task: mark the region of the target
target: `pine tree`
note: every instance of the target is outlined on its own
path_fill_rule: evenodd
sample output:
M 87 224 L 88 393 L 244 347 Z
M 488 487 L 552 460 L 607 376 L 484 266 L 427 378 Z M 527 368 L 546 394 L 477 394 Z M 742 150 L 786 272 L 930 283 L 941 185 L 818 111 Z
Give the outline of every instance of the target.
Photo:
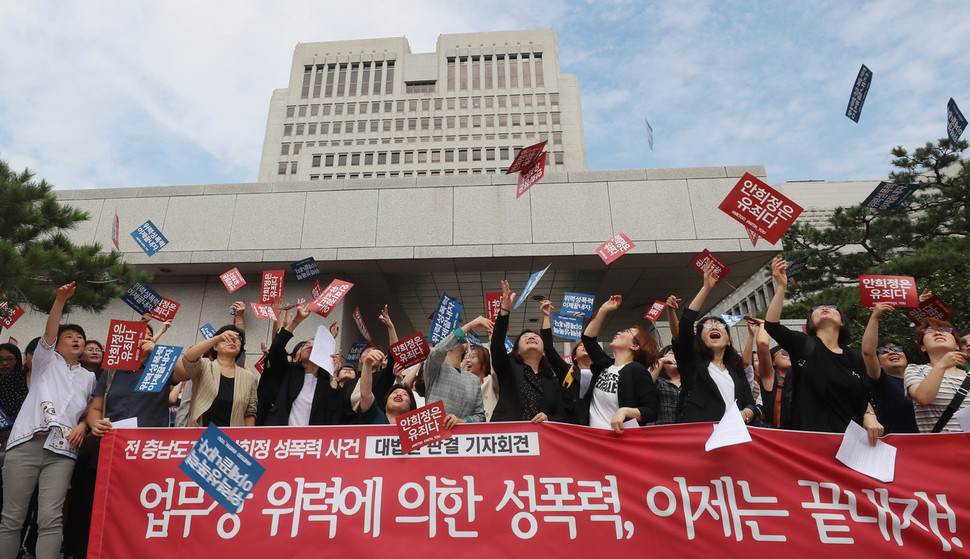
M 11 170 L 7 162 L 0 158 L 0 198 L 3 202 L 0 212 L 0 303 L 6 303 L 9 310 L 15 305 L 45 312 L 52 306 L 58 286 L 74 281 L 78 284 L 76 294 L 68 301 L 71 306 L 93 311 L 103 310 L 114 299 L 120 296 L 130 283 L 150 280 L 150 275 L 124 262 L 122 253 L 116 251 L 104 252 L 99 244 L 76 245 L 69 240 L 65 233 L 89 218 L 88 214 L 67 204 L 60 203 L 52 192 L 52 185 L 43 180 L 35 182 L 33 173 L 27 169 L 18 174 Z
M 809 257 L 807 268 L 796 278 L 800 288 L 797 299 L 783 312 L 786 317 L 807 316 L 811 306 L 821 302 L 832 302 L 844 309 L 851 324 L 854 338 L 858 343 L 869 317 L 870 309 L 859 307 L 858 276 L 868 274 L 914 276 L 920 290 L 930 289 L 958 313 L 952 320 L 958 328 L 969 325 L 965 315 L 970 309 L 970 160 L 960 158 L 969 143 L 962 140 L 953 145 L 945 138 L 910 151 L 900 146 L 892 149 L 894 169 L 887 180 L 896 184 L 919 184 L 918 190 L 895 209 L 879 211 L 861 205 L 837 208 L 823 227 L 796 223 L 783 238 L 784 258 L 789 261 L 805 256 Z M 898 311 L 886 316 L 880 323 L 880 338 L 898 338 L 911 349 L 915 349 L 911 322 Z

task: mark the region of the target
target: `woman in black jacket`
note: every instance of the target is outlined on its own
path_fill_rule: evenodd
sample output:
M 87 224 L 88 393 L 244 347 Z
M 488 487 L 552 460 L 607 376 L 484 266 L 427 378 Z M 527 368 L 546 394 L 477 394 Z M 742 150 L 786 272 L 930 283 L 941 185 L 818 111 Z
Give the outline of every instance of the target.
M 711 265 L 707 264 L 704 271 L 703 285 L 691 303 L 684 310 L 679 326 L 679 337 L 674 347 L 677 366 L 681 376 L 681 389 L 678 410 L 679 421 L 684 423 L 718 421 L 723 417 L 727 405 L 737 405 L 745 422 L 750 422 L 756 415 L 755 402 L 744 372 L 743 359 L 733 347 L 727 325 L 722 319 L 713 316 L 702 319 L 695 325 L 699 311 L 716 282 Z
M 597 313 L 589 322 L 581 339 L 585 349 L 592 361 L 590 388 L 583 400 L 580 412 L 585 414 L 586 422 L 593 428 L 612 429 L 620 435 L 624 431 L 623 422 L 635 419 L 640 426 L 656 420 L 659 406 L 655 383 L 648 370 L 658 359 L 658 346 L 655 340 L 636 325 L 617 332 L 609 345 L 615 356 L 610 358 L 596 340 L 607 315 L 617 309 L 622 301 L 622 296 L 614 295 L 602 305 Z
M 511 353 L 506 353 L 504 343 L 508 329 L 509 315 L 516 294 L 510 292 L 508 282 L 503 280 L 502 285 L 503 294 L 500 311 L 496 319 L 490 342 L 492 367 L 498 377 L 499 398 L 490 421 L 530 421 L 535 424 L 547 420 L 563 422 L 566 418 L 561 385 L 544 353 L 544 344 L 540 334 L 532 330 L 524 330 L 516 339 Z

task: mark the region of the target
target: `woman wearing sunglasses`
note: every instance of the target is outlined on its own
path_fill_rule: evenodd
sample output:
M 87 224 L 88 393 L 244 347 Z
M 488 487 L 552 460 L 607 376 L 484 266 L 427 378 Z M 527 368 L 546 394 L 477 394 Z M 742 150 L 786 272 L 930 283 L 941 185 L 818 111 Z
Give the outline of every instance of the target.
M 909 363 L 902 344 L 895 340 L 879 339 L 879 321 L 888 312 L 892 312 L 895 308 L 893 303 L 875 303 L 862 339 L 861 350 L 866 363 L 872 389 L 872 397 L 880 423 L 884 425 L 887 434 L 896 433 L 919 433 L 915 417 L 913 401 L 907 394 L 904 384 L 904 373 Z
M 951 323 L 933 318 L 928 318 L 917 328 L 916 339 L 920 353 L 927 360 L 929 364 L 909 364 L 905 371 L 904 381 L 909 396 L 915 401 L 916 419 L 920 432 L 934 432 L 934 427 L 946 408 L 953 400 L 967 374 L 965 367 L 968 361 L 967 353 L 960 351 L 960 344 Z M 935 432 L 964 432 L 957 420 L 951 417 L 945 426 Z M 959 409 L 967 407 L 970 400 L 964 399 Z
M 681 386 L 678 413 L 681 423 L 719 421 L 723 416 L 728 405 L 736 405 L 746 423 L 751 422 L 757 415 L 754 399 L 744 371 L 744 364 L 741 356 L 733 346 L 726 323 L 718 317 L 707 317 L 696 322 L 700 309 L 717 282 L 710 263 L 704 269 L 703 285 L 691 303 L 684 310 L 679 325 L 679 335 L 674 346 L 675 357 L 681 377 Z
M 870 385 L 866 365 L 859 351 L 849 348 L 850 334 L 845 317 L 837 305 L 823 304 L 814 306 L 806 322 L 805 333 L 791 330 L 779 323 L 787 286 L 786 261 L 776 257 L 772 263 L 772 274 L 776 283 L 776 292 L 766 312 L 765 327 L 770 335 L 789 353 L 793 366 L 788 376 L 792 377 L 788 384 L 791 391 L 790 423 L 783 417 L 782 426 L 801 430 L 840 433 L 845 431 L 850 421 L 854 421 L 867 430 L 870 443 L 874 446 L 884 431 L 870 402 Z

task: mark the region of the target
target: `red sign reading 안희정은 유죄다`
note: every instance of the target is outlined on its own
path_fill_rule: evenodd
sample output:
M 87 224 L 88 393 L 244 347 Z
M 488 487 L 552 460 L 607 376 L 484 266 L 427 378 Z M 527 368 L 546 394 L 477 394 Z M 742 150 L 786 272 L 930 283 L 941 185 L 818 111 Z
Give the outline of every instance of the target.
M 802 211 L 802 208 L 764 182 L 747 172 L 739 181 L 719 206 L 720 209 L 749 229 L 749 235 L 754 243 L 758 236 L 765 239 L 770 243 L 777 243 Z

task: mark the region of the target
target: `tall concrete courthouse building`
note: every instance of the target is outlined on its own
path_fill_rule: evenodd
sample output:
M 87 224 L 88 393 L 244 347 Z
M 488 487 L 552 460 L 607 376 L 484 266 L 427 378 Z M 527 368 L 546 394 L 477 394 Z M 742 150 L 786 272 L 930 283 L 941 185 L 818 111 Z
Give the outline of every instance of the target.
M 509 332 L 539 325 L 538 299 L 549 298 L 558 306 L 565 292 L 591 293 L 600 301 L 613 294 L 623 295 L 623 304 L 604 327 L 603 337 L 636 323 L 651 327 L 642 317 L 652 303 L 672 294 L 689 299 L 701 284 L 701 276 L 691 265 L 696 255 L 708 248 L 732 269 L 709 298 L 708 308 L 734 296 L 724 309 L 738 307 L 735 290 L 781 249 L 762 241 L 754 248 L 741 226 L 716 207 L 746 171 L 767 181 L 764 165 L 727 163 L 712 167 L 588 171 L 577 76 L 561 73 L 556 35 L 552 29 L 440 35 L 435 53 L 412 53 L 405 38 L 297 44 L 287 87 L 272 92 L 257 183 L 56 191 L 60 200 L 89 212 L 92 218 L 71 232 L 72 241 L 110 246 L 115 213 L 121 221 L 121 249 L 128 261 L 154 274 L 153 289 L 182 305 L 165 342 L 186 347 L 202 340 L 198 327 L 230 323 L 229 306 L 237 300 L 257 302 L 261 271 L 286 269 L 285 301 L 310 296 L 311 282 L 297 282 L 289 264 L 313 256 L 322 271 L 321 286 L 338 277 L 355 285 L 331 316 L 341 322 L 340 346 L 345 350 L 361 339 L 351 315 L 359 307 L 375 340 L 386 344 L 386 335 L 376 316 L 386 303 L 401 336 L 429 329 L 429 318 L 443 292 L 462 302 L 467 320 L 484 313 L 484 293 L 498 290 L 504 278 L 520 293 L 530 274 L 552 264 L 527 301 L 513 315 Z M 547 140 L 547 175 L 518 200 L 513 176 L 504 174 L 518 149 Z M 92 339 L 104 339 L 110 319 L 136 319 L 135 312 L 119 300 L 100 315 L 77 312 L 68 319 L 83 324 Z M 150 218 L 170 243 L 148 258 L 127 234 Z M 774 185 L 805 208 L 823 213 L 832 204 L 802 183 Z M 608 267 L 596 254 L 597 246 L 621 231 L 637 246 Z M 27 340 L 41 333 L 45 316 L 30 312 L 9 331 L 16 339 Z M 247 316 L 250 362 L 269 335 L 269 323 Z M 218 275 L 238 266 L 248 285 L 228 294 Z M 872 190 L 875 180 L 840 187 L 840 192 Z M 300 327 L 297 338 L 312 338 L 314 325 Z M 660 327 L 657 335 L 666 343 L 670 336 Z

